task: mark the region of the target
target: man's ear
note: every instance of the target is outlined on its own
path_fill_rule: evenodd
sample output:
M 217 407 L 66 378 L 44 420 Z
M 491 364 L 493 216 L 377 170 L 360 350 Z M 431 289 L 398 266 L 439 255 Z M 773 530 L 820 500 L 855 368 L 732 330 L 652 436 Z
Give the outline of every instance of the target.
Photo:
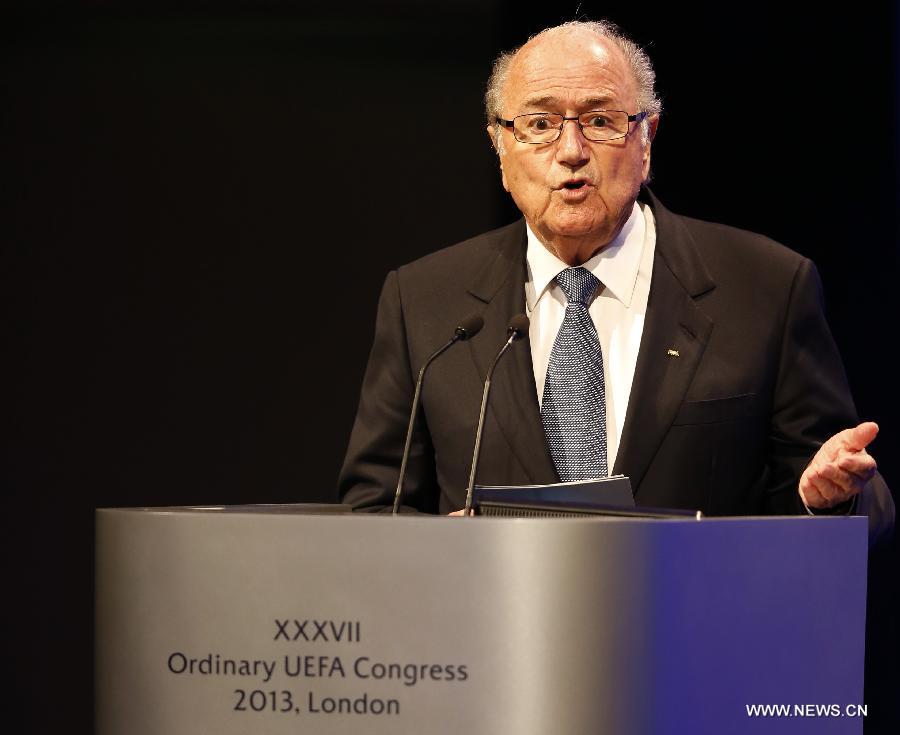
M 486 132 L 488 135 L 492 146 L 495 151 L 499 157 L 500 152 L 498 147 L 499 141 L 498 139 L 499 133 L 497 126 L 489 124 L 486 127 Z
M 644 148 L 642 159 L 642 171 L 644 183 L 648 180 L 650 172 L 650 165 L 652 144 L 658 129 L 659 119 L 659 115 L 655 115 L 648 119 L 647 134 L 647 142 Z
M 500 167 L 501 178 L 504 189 L 509 193 L 509 188 L 507 184 L 503 163 L 503 155 L 505 152 L 503 148 L 501 136 L 501 131 L 499 127 L 490 124 L 486 126 L 486 131 L 497 156 Z

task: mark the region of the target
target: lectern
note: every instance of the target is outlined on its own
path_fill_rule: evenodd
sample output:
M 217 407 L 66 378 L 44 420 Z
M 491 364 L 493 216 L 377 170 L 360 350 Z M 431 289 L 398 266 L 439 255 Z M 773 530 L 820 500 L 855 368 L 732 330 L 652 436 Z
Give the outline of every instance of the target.
M 96 719 L 98 735 L 301 733 L 552 735 L 728 733 L 861 733 L 867 537 L 865 518 L 634 519 L 630 518 L 530 519 L 308 514 L 274 507 L 252 512 L 238 509 L 104 509 L 97 512 L 96 569 Z

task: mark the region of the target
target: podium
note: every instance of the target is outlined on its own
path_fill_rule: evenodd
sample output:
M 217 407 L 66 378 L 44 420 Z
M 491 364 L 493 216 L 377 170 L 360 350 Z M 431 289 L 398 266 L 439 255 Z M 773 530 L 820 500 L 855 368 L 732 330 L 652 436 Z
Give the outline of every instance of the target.
M 521 519 L 305 514 L 301 505 L 265 509 L 100 509 L 96 517 L 96 731 L 99 735 L 308 733 L 541 735 L 711 733 L 862 733 L 867 521 L 858 517 L 691 519 Z

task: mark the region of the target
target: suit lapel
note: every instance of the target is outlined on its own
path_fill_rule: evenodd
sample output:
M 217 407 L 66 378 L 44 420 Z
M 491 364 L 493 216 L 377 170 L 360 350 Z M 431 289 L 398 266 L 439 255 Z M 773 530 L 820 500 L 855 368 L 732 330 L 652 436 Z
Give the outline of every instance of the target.
M 626 419 L 613 472 L 629 475 L 637 497 L 641 482 L 666 433 L 669 429 L 691 383 L 712 331 L 713 323 L 697 306 L 695 298 L 715 287 L 700 257 L 690 234 L 679 219 L 660 204 L 653 195 L 645 191 L 655 214 L 657 238 L 649 300 Z
M 512 345 L 494 371 L 488 410 L 488 420 L 493 418 L 513 453 L 532 483 L 549 483 L 559 481 L 550 456 L 542 424 L 535 386 L 530 347 L 527 339 Z M 526 243 L 524 219 L 507 229 L 498 245 L 495 256 L 484 268 L 469 288 L 469 293 L 486 305 L 483 312 L 484 326 L 482 332 L 468 343 L 474 362 L 483 381 L 497 353 L 507 338 L 506 328 L 511 317 L 525 311 L 524 286 L 527 275 L 525 259 Z

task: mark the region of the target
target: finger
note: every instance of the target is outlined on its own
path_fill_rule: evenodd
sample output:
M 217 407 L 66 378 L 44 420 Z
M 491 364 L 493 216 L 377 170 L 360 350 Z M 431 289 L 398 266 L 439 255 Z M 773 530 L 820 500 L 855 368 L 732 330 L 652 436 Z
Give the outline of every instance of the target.
M 822 466 L 819 470 L 823 476 L 845 491 L 855 495 L 863 490 L 867 483 L 875 473 L 875 472 L 858 474 L 854 472 L 850 472 L 842 468 L 839 464 L 835 463 Z
M 803 488 L 807 491 L 807 495 L 810 499 L 808 505 L 819 508 L 830 507 L 833 493 L 830 483 L 816 471 L 808 469 L 803 478 Z
M 865 484 L 866 480 L 855 474 L 850 473 L 843 470 L 836 464 L 829 463 L 821 466 L 816 469 L 818 476 L 824 479 L 844 493 L 854 495 L 861 491 Z
M 849 431 L 845 439 L 847 448 L 857 451 L 864 449 L 877 436 L 879 429 L 878 425 L 873 422 L 864 422 Z
M 837 466 L 842 470 L 857 476 L 866 481 L 870 480 L 874 475 L 877 470 L 877 464 L 874 458 L 864 451 L 862 452 L 842 456 L 837 462 Z
M 823 498 L 825 502 L 825 506 L 816 506 L 819 507 L 832 507 L 848 500 L 853 495 L 848 493 L 842 488 L 827 478 L 820 475 L 810 477 L 810 482 Z
M 801 480 L 800 489 L 801 496 L 807 506 L 814 508 L 820 508 L 827 507 L 827 501 L 808 479 Z
M 818 484 L 810 480 L 809 487 L 812 489 L 810 495 L 814 496 L 815 500 L 808 502 L 809 507 L 819 509 L 825 509 L 833 507 L 837 501 L 833 499 L 831 491 L 826 489 L 826 485 L 820 482 Z
M 839 498 L 844 494 L 844 488 L 833 479 L 831 470 L 828 469 L 828 465 L 823 465 L 814 469 L 808 469 L 810 483 L 819 493 L 827 503 L 840 502 Z

